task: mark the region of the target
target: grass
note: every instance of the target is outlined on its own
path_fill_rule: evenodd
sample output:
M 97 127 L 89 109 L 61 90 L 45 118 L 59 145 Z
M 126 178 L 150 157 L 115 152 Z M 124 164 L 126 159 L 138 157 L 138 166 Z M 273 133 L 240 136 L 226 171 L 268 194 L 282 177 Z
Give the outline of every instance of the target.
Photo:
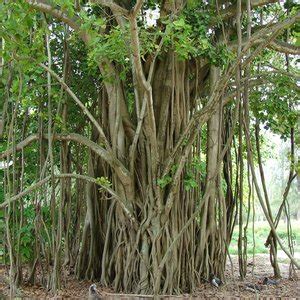
M 255 243 L 255 247 L 253 247 L 253 224 L 249 223 L 247 235 L 247 250 L 248 254 L 253 254 L 253 252 L 256 254 L 265 253 L 269 253 L 269 249 L 264 246 L 266 240 L 270 231 L 270 228 L 267 222 L 255 222 L 254 231 Z M 293 238 L 294 250 L 296 252 L 300 252 L 300 221 L 292 220 L 292 229 L 293 233 L 292 234 Z M 287 228 L 285 223 L 281 221 L 280 222 L 277 228 L 277 232 L 279 237 L 282 241 L 285 246 L 288 247 L 287 232 Z M 239 231 L 238 225 L 235 226 L 231 243 L 229 249 L 230 254 L 238 254 L 238 229 Z

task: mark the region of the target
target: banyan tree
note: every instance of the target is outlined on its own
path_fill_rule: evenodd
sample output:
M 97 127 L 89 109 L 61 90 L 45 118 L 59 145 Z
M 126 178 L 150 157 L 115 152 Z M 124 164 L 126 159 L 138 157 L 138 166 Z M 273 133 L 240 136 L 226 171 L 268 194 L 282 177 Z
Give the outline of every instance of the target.
M 291 182 L 296 177 L 295 138 L 297 131 L 297 95 L 299 91 L 295 57 L 300 53 L 297 41 L 299 15 L 297 1 L 253 0 L 216 1 L 188 0 L 2 0 L 0 4 L 1 72 L 0 94 L 2 105 L 0 158 L 3 163 L 3 199 L 0 204 L 5 222 L 3 233 L 4 255 L 10 265 L 10 278 L 12 291 L 24 281 L 40 282 L 55 292 L 62 284 L 66 272 L 74 272 L 78 278 L 97 280 L 117 291 L 151 294 L 169 294 L 193 291 L 199 282 L 214 274 L 223 279 L 228 250 L 234 226 L 239 224 L 239 271 L 242 279 L 246 274 L 247 260 L 247 227 L 252 206 L 252 196 L 257 197 L 270 226 L 270 234 L 267 242 L 275 275 L 280 276 L 277 259 L 277 249 L 281 248 L 289 257 L 294 268 L 300 268 L 292 255 L 292 249 L 282 243 L 276 232 L 278 221 L 285 212 L 284 206 Z M 291 141 L 291 160 L 290 175 L 280 210 L 273 216 L 264 179 L 264 172 L 260 149 L 262 125 Z M 29 271 L 24 275 L 24 264 Z

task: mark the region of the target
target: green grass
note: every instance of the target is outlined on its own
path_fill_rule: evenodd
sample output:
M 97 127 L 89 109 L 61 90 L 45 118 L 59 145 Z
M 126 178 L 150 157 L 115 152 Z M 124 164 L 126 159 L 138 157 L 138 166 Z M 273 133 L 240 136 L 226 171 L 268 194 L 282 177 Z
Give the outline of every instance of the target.
M 247 238 L 247 250 L 248 254 L 253 254 L 253 252 L 256 254 L 265 253 L 269 253 L 269 250 L 264 245 L 270 231 L 270 228 L 267 222 L 255 222 L 254 234 L 255 238 L 255 248 L 253 248 L 253 236 L 252 223 L 250 223 L 248 227 Z M 300 221 L 292 221 L 292 222 L 294 249 L 295 252 L 300 252 Z M 235 226 L 231 243 L 229 249 L 230 254 L 238 254 L 238 230 L 239 230 L 238 226 Z M 285 246 L 288 246 L 287 237 L 287 230 L 286 225 L 281 221 L 277 228 L 278 237 L 279 236 Z

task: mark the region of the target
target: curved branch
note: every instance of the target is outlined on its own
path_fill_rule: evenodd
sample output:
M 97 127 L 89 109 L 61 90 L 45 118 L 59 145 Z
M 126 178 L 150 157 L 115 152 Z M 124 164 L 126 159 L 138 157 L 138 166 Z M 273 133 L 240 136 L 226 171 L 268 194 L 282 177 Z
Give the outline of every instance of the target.
M 135 16 L 138 14 L 141 9 L 144 2 L 144 0 L 137 0 L 135 5 L 133 9 L 133 13 L 131 13 Z
M 109 7 L 112 11 L 117 12 L 125 16 L 128 16 L 129 12 L 128 10 L 115 3 L 114 1 L 110 0 L 92 0 L 89 2 L 101 5 L 107 7 Z
M 264 43 L 266 40 L 266 36 L 277 32 L 292 25 L 297 22 L 299 22 L 300 14 L 294 15 L 280 22 L 272 23 L 267 24 L 254 32 L 251 39 L 251 43 L 249 45 L 249 41 L 247 38 L 243 38 L 242 45 L 244 47 L 248 45 L 253 46 L 258 45 Z M 279 52 L 295 55 L 300 55 L 300 47 L 280 40 L 272 39 L 264 46 Z M 237 42 L 231 42 L 228 46 L 230 50 L 234 51 L 237 47 Z
M 229 7 L 223 10 L 221 10 L 219 15 L 218 18 L 220 18 L 223 20 L 225 20 L 235 16 L 236 14 L 237 5 L 235 4 L 234 4 Z M 278 2 L 278 0 L 252 0 L 251 3 L 251 7 L 253 8 L 269 4 Z M 246 3 L 242 3 L 242 10 L 245 10 L 246 8 Z M 217 19 L 216 19 L 212 22 L 215 23 L 217 22 Z
M 256 74 L 257 78 L 253 79 L 250 79 L 248 85 L 249 87 L 253 87 L 263 85 L 267 83 L 272 83 L 276 86 L 277 82 L 272 76 L 274 72 L 277 73 L 281 73 L 275 69 L 273 73 L 269 72 L 262 73 Z M 222 102 L 223 106 L 229 103 L 235 96 L 238 90 L 234 89 L 225 94 L 222 98 Z M 294 89 L 299 92 L 300 91 L 300 87 L 298 87 L 296 83 L 291 83 L 291 88 Z M 285 72 L 288 73 L 283 75 L 294 77 L 298 80 L 300 80 L 300 78 L 293 74 Z M 245 80 L 241 80 L 242 84 L 240 88 L 244 88 Z M 237 85 L 233 81 L 232 86 L 233 86 Z
M 103 148 L 94 142 L 83 136 L 79 134 L 73 133 L 68 134 L 56 134 L 53 136 L 53 140 L 68 141 L 73 141 L 81 144 L 86 146 L 99 156 L 105 161 L 113 168 L 120 179 L 124 184 L 128 184 L 130 181 L 130 176 L 129 172 L 121 162 L 108 151 Z M 15 146 L 16 151 L 20 151 L 31 143 L 39 139 L 38 133 L 34 135 L 30 136 Z M 0 159 L 6 158 L 13 153 L 13 149 L 11 148 L 1 153 L 0 154 Z M 48 135 L 43 135 L 43 139 L 48 139 Z
M 80 28 L 81 26 L 81 21 L 79 17 L 74 17 L 72 18 L 68 16 L 62 11 L 58 9 L 54 8 L 44 0 L 43 1 L 39 0 L 25 0 L 31 7 L 41 12 L 42 12 L 46 13 L 63 22 L 68 25 L 78 33 L 78 34 L 85 43 L 88 44 L 90 40 L 90 37 L 88 33 Z
M 289 43 L 277 40 L 273 40 L 268 46 L 268 48 L 270 48 L 278 52 L 280 52 L 288 54 L 296 55 L 300 55 L 300 47 L 295 45 L 289 44 Z
M 68 17 L 64 12 L 58 9 L 54 8 L 49 4 L 45 1 L 37 0 L 25 0 L 31 7 L 36 9 L 42 12 L 47 13 L 60 20 L 68 25 L 72 28 L 77 31 L 80 27 L 80 25 L 76 23 L 76 20 L 77 19 Z
M 278 52 L 294 55 L 300 55 L 300 47 L 289 43 L 277 40 L 272 40 L 267 46 L 267 48 L 274 50 Z M 263 43 L 266 40 L 262 38 L 259 38 L 255 40 L 252 45 L 255 45 Z M 235 50 L 237 48 L 237 44 L 236 43 L 232 43 L 228 46 L 231 50 Z M 244 39 L 243 45 L 245 45 L 247 41 L 245 40 Z
M 107 149 L 111 151 L 111 148 L 102 128 L 100 125 L 90 112 L 86 107 L 78 98 L 64 81 L 64 80 L 59 77 L 54 71 L 43 64 L 38 64 L 45 70 L 61 84 L 62 88 L 67 92 L 76 103 L 88 117 L 92 123 L 98 131 L 102 140 L 104 143 Z
M 276 67 L 275 66 L 270 64 L 266 64 L 266 67 L 273 69 L 276 73 L 291 77 L 292 78 L 297 79 L 295 80 L 300 81 L 300 74 L 299 72 L 293 73 L 286 71 Z
M 271 231 L 278 242 L 281 248 L 289 258 L 294 265 L 295 265 L 298 270 L 300 270 L 300 265 L 295 259 L 293 256 L 286 248 L 283 244 L 277 233 L 275 225 L 269 214 L 259 187 L 255 171 L 253 159 L 253 149 L 250 137 L 250 134 L 248 126 L 244 119 L 243 126 L 246 139 L 247 158 L 249 163 L 249 165 L 251 172 L 253 181 L 258 199 L 261 205 L 262 209 L 271 229 Z M 249 111 L 247 106 L 246 108 L 246 113 L 249 118 Z
M 38 134 L 35 134 L 28 137 L 19 143 L 15 146 L 15 149 L 11 148 L 5 151 L 1 152 L 0 153 L 0 159 L 2 159 L 6 158 L 13 153 L 14 149 L 16 151 L 20 151 L 27 146 L 33 142 L 37 140 L 38 140 Z
M 58 174 L 53 176 L 57 179 L 68 178 L 72 178 L 84 180 L 95 184 L 99 186 L 105 190 L 113 196 L 120 205 L 124 211 L 130 219 L 132 221 L 136 224 L 137 222 L 133 215 L 127 207 L 125 203 L 127 202 L 117 194 L 114 190 L 109 187 L 105 185 L 102 185 L 97 179 L 84 175 L 70 173 L 66 173 L 64 174 Z M 6 208 L 5 207 L 9 204 L 16 201 L 29 194 L 35 190 L 39 188 L 48 182 L 51 178 L 51 176 L 49 176 L 39 181 L 35 184 L 26 189 L 18 194 L 10 198 L 9 198 L 4 202 L 0 204 L 0 209 Z
M 41 180 L 35 184 L 24 190 L 18 194 L 12 197 L 7 199 L 7 200 L 0 204 L 0 209 L 3 209 L 11 203 L 16 201 L 29 194 L 40 187 L 47 183 L 51 178 L 51 176 L 49 176 Z

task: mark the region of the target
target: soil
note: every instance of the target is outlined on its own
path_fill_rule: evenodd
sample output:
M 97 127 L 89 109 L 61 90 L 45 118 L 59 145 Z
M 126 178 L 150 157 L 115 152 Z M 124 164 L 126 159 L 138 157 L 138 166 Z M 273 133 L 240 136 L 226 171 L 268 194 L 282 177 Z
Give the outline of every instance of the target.
M 227 265 L 226 276 L 226 282 L 219 287 L 215 287 L 208 283 L 203 283 L 198 286 L 193 294 L 186 294 L 179 296 L 164 296 L 158 297 L 168 299 L 211 298 L 217 299 L 222 298 L 263 298 L 267 299 L 284 298 L 288 299 L 300 297 L 300 282 L 299 278 L 300 274 L 299 270 L 295 272 L 293 279 L 289 279 L 289 264 L 284 263 L 280 263 L 282 278 L 278 280 L 277 285 L 263 285 L 262 281 L 265 277 L 272 278 L 272 268 L 271 268 L 268 255 L 265 254 L 255 255 L 254 263 L 251 256 L 248 260 L 248 273 L 244 281 L 239 281 L 238 264 L 237 256 L 232 256 L 233 270 L 229 261 Z M 81 281 L 76 280 L 73 275 L 68 275 L 64 283 L 64 288 L 61 289 L 56 296 L 52 295 L 41 286 L 35 285 L 36 286 L 24 285 L 18 291 L 19 299 L 87 299 L 88 289 L 92 282 L 87 280 Z M 144 297 L 135 295 L 113 294 L 113 291 L 106 288 L 102 288 L 95 282 L 103 295 L 103 299 L 148 299 L 152 297 Z M 7 280 L 7 271 L 4 266 L 0 266 L 0 299 L 8 299 L 9 291 L 9 286 Z M 250 284 L 256 284 L 260 290 L 248 290 L 246 286 Z

